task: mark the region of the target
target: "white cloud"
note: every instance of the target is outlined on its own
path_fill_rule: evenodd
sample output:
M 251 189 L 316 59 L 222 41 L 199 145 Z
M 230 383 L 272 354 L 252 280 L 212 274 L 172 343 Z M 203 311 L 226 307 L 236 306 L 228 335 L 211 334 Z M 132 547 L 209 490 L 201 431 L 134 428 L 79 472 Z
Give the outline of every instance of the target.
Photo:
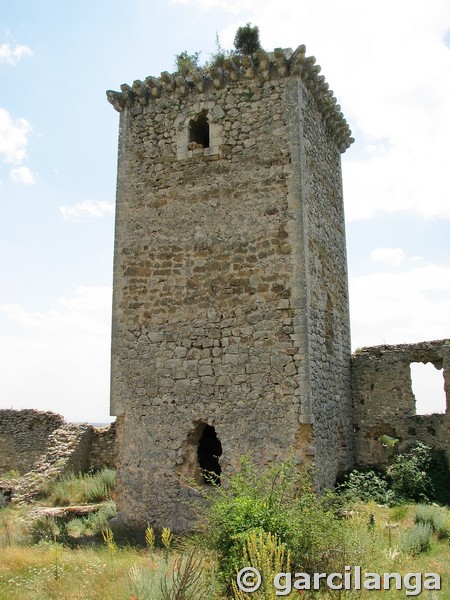
M 101 218 L 108 214 L 114 213 L 114 203 L 103 201 L 93 201 L 88 199 L 71 206 L 66 206 L 58 207 L 65 220 L 80 221 L 84 217 L 92 217 Z
M 33 54 L 31 49 L 25 45 L 21 45 L 15 44 L 14 48 L 9 43 L 4 43 L 0 45 L 0 63 L 5 62 L 14 65 L 21 59 L 25 56 L 30 56 Z
M 390 266 L 397 267 L 401 266 L 405 262 L 406 256 L 403 250 L 399 248 L 379 248 L 372 251 L 370 255 L 371 261 L 376 263 L 380 262 Z
M 13 119 L 7 110 L 0 108 L 0 159 L 7 164 L 20 164 L 26 155 L 27 136 L 31 129 L 31 125 L 24 118 Z
M 21 183 L 27 185 L 31 185 L 35 183 L 33 174 L 29 168 L 24 166 L 13 168 L 10 173 L 10 177 L 14 183 Z
M 21 305 L 0 305 L 0 317 L 17 330 L 18 334 L 0 336 L 0 361 L 2 365 L 1 398 L 3 407 L 34 408 L 62 413 L 68 420 L 104 421 L 109 411 L 110 326 L 111 318 L 111 287 L 84 287 L 80 286 L 73 297 L 59 299 L 57 308 L 43 312 L 33 311 Z
M 344 154 L 344 185 L 347 219 L 368 218 L 378 212 L 412 210 L 426 218 L 450 218 L 450 199 L 448 181 L 450 122 L 448 99 L 450 95 L 450 49 L 445 45 L 444 36 L 450 28 L 450 3 L 446 0 L 435 0 L 431 5 L 419 0 L 366 0 L 286 0 L 281 3 L 263 0 L 177 0 L 185 4 L 193 4 L 209 10 L 220 8 L 236 16 L 235 23 L 219 33 L 224 47 L 232 47 L 234 31 L 248 20 L 259 26 L 263 45 L 268 49 L 306 44 L 307 52 L 316 56 L 330 85 L 334 90 L 358 142 Z
M 411 343 L 424 340 L 441 339 L 450 336 L 448 318 L 450 312 L 450 267 L 428 264 L 397 273 L 381 273 L 349 278 L 352 337 L 353 348 L 383 344 Z

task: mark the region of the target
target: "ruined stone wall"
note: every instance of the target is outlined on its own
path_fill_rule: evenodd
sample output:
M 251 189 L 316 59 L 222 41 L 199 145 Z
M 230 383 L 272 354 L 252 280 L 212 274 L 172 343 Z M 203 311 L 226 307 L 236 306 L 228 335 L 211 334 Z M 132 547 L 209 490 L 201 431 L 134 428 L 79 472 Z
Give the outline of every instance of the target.
M 116 467 L 117 451 L 117 445 L 116 422 L 104 427 L 93 427 L 91 437 L 89 459 L 89 465 L 90 469 L 96 470 L 108 467 L 113 469 Z
M 323 124 L 323 117 L 297 71 L 287 78 L 287 54 L 280 56 L 282 76 L 235 73 L 224 83 L 192 86 L 168 75 L 135 85 L 110 98 L 121 113 L 115 249 L 112 364 L 112 414 L 121 416 L 117 499 L 122 519 L 133 524 L 150 522 L 180 530 L 190 527 L 193 516 L 187 504 L 193 491 L 182 482 L 192 476 L 201 482 L 196 454 L 202 426 L 213 426 L 222 446 L 221 466 L 223 478 L 232 473 L 243 453 L 251 455 L 262 465 L 287 457 L 294 450 L 300 463 L 311 460 L 318 445 L 319 484 L 332 485 L 339 466 L 339 418 L 350 420 L 348 319 L 346 284 L 336 280 L 345 276 L 345 259 L 339 145 Z M 311 253 L 317 252 L 312 237 L 325 249 L 324 268 L 331 280 L 323 289 L 319 275 L 314 275 L 314 292 L 323 304 L 320 324 L 311 324 L 317 317 L 311 306 Z M 210 148 L 187 150 L 189 122 L 203 111 L 207 114 L 211 137 Z M 334 334 L 326 352 L 317 341 L 331 321 Z M 326 290 L 333 291 L 334 312 L 326 305 Z
M 48 448 L 48 440 L 51 433 L 62 425 L 64 421 L 63 417 L 54 413 L 34 410 L 23 410 L 19 411 L 6 409 L 0 409 L 0 474 L 15 470 L 22 474 L 30 470 L 36 461 Z
M 65 472 L 82 472 L 107 466 L 115 469 L 116 451 L 116 429 L 114 423 L 107 427 L 99 428 L 86 424 L 76 424 L 66 423 L 60 414 L 27 409 L 25 410 L 0 410 L 0 476 L 11 471 L 18 471 L 21 475 L 37 469 L 44 479 L 49 471 L 53 475 Z
M 450 429 L 449 396 L 450 392 L 450 345 L 448 339 L 430 342 L 364 348 L 355 353 L 352 359 L 352 389 L 354 413 L 355 443 L 355 453 L 356 463 L 360 466 L 385 463 L 387 459 L 387 451 L 379 440 L 380 436 L 385 434 L 399 439 L 398 450 L 402 451 L 417 440 L 436 448 L 444 450 L 450 459 L 449 437 Z M 432 363 L 438 369 L 443 368 L 447 405 L 446 414 L 416 415 L 414 395 L 411 386 L 410 366 L 412 362 Z

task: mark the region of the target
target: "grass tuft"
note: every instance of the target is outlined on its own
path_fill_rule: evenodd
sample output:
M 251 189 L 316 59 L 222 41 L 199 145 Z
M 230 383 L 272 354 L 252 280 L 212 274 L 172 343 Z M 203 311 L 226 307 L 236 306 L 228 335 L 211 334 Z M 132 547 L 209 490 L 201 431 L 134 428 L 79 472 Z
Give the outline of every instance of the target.
M 53 484 L 50 488 L 48 494 L 48 500 L 51 506 L 67 506 L 79 504 L 100 502 L 111 499 L 111 495 L 115 485 L 115 472 L 108 468 L 106 468 L 94 474 L 69 474 L 64 476 Z

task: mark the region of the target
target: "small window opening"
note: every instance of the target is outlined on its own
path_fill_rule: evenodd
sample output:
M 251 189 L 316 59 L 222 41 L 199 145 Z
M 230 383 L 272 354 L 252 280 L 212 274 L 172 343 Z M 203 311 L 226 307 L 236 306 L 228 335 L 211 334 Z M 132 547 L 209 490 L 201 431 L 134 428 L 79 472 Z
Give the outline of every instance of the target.
M 446 412 L 446 401 L 444 388 L 443 369 L 438 369 L 431 363 L 411 363 L 410 368 L 411 374 L 412 390 L 416 400 L 416 415 L 426 415 Z
M 189 149 L 194 149 L 195 144 L 204 148 L 209 148 L 210 142 L 210 136 L 209 125 L 206 111 L 202 111 L 196 118 L 191 120 L 189 124 Z
M 197 453 L 199 466 L 200 467 L 203 479 L 203 483 L 213 485 L 220 485 L 221 465 L 220 467 L 219 459 L 222 454 L 222 445 L 216 434 L 215 428 L 209 425 L 205 425 L 203 432 L 199 440 Z

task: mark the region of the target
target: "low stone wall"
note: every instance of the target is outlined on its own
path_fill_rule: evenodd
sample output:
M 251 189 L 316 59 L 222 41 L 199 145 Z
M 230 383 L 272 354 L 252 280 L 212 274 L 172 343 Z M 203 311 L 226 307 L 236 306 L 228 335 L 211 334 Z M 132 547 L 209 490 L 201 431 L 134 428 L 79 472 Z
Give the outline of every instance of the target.
M 63 417 L 55 413 L 32 410 L 24 410 L 0 409 L 0 474 L 15 470 L 22 474 L 30 470 L 41 455 L 47 451 L 50 434 L 61 426 L 64 422 Z
M 435 448 L 444 450 L 450 459 L 449 435 L 450 421 L 449 403 L 450 387 L 450 343 L 448 339 L 429 342 L 364 348 L 355 353 L 352 358 L 352 389 L 356 464 L 361 467 L 385 463 L 387 459 L 387 450 L 378 439 L 385 434 L 399 439 L 398 450 L 402 451 L 415 441 L 420 441 Z M 431 363 L 438 369 L 443 368 L 447 405 L 446 414 L 416 415 L 415 400 L 411 385 L 410 365 L 414 362 Z
M 11 500 L 16 503 L 29 502 L 36 496 L 47 482 L 58 479 L 67 473 L 78 473 L 88 471 L 90 463 L 90 448 L 92 433 L 92 426 L 85 424 L 64 423 L 61 427 L 50 434 L 48 451 L 43 454 L 14 489 Z
M 109 426 L 100 428 L 85 424 L 74 424 L 66 423 L 63 417 L 55 413 L 32 410 L 0 410 L 0 477 L 10 471 L 17 471 L 22 475 L 32 470 L 45 471 L 54 464 L 64 464 L 64 471 L 82 472 L 91 469 L 99 469 L 105 466 L 115 468 L 116 446 L 116 428 L 114 423 Z

